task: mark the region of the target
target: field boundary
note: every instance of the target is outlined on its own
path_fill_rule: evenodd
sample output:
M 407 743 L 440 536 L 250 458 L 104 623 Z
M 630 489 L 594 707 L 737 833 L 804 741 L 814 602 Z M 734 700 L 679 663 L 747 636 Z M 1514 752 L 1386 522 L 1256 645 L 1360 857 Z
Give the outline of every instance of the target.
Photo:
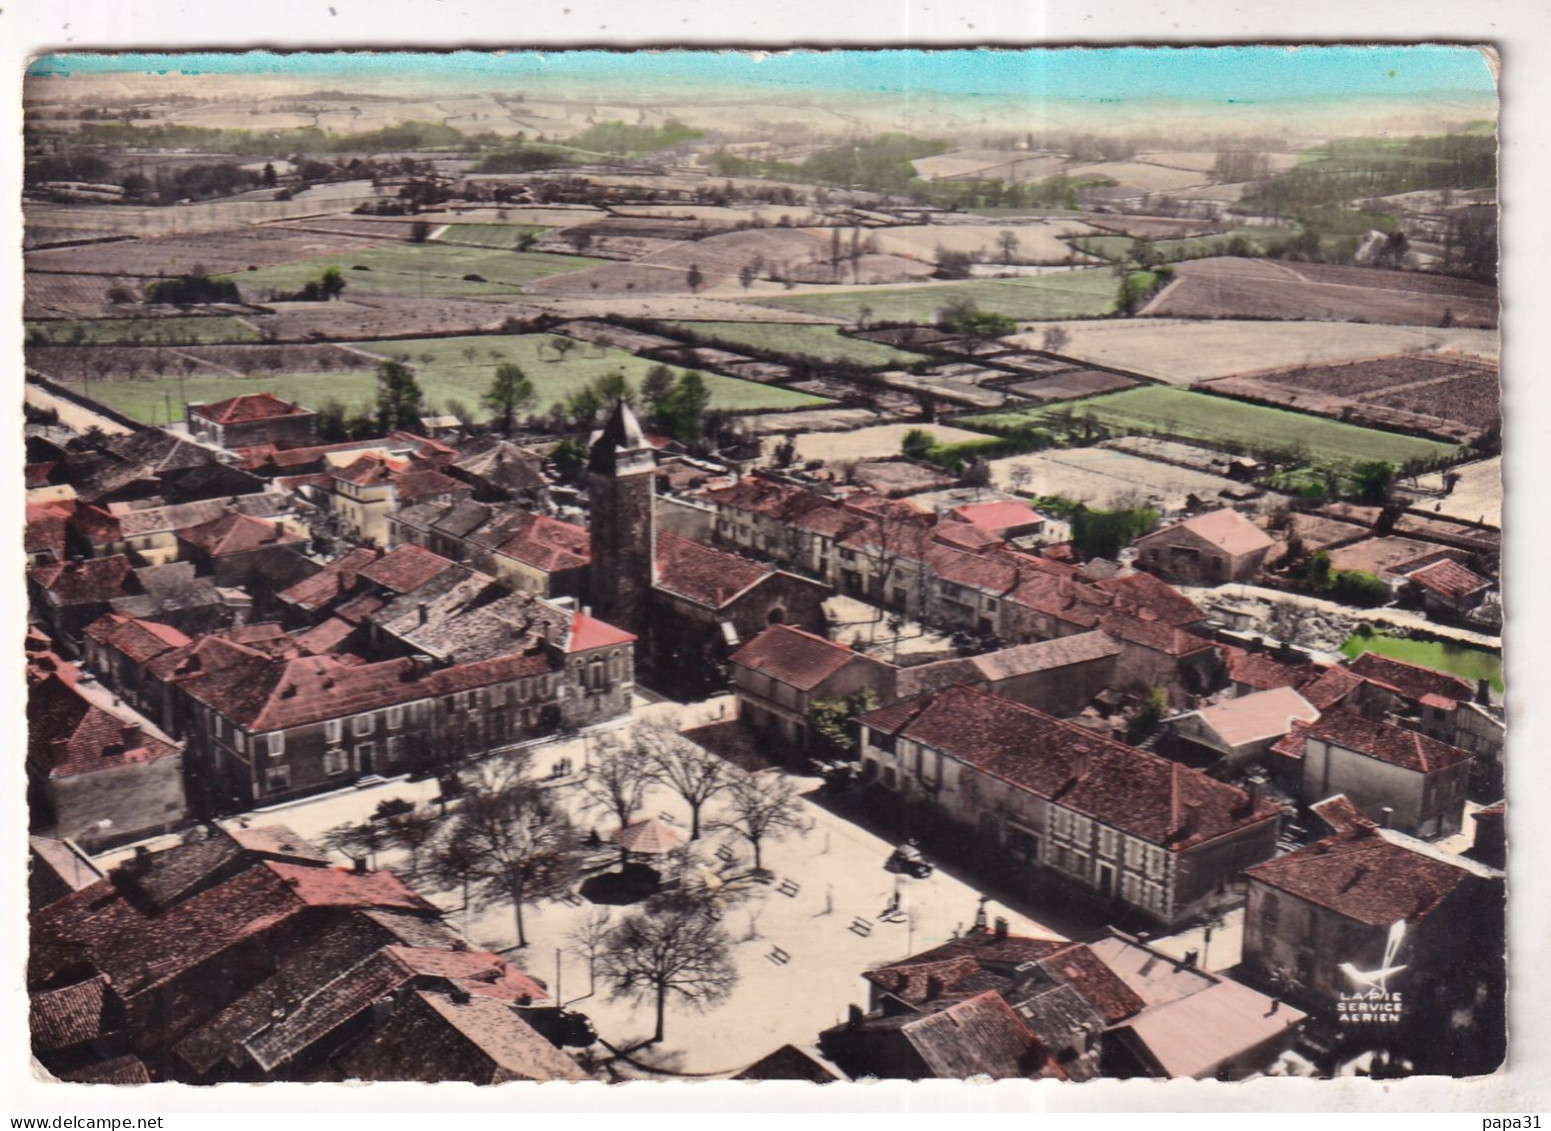
M 104 418 L 132 432 L 144 431 L 148 426 L 104 404 L 71 389 L 45 376 L 33 369 L 27 367 L 25 381 L 38 386 L 50 395 L 69 402 L 82 409 Z

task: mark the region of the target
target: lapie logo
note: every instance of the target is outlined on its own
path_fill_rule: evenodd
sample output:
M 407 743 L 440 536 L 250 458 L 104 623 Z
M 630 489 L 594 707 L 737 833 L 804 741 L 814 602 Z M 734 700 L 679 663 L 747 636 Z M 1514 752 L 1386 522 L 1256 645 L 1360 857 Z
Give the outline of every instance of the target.
M 1381 966 L 1373 971 L 1361 971 L 1349 962 L 1338 967 L 1353 985 L 1353 991 L 1339 993 L 1336 1006 L 1339 1022 L 1343 1024 L 1390 1024 L 1399 1022 L 1404 1012 L 1404 994 L 1389 989 L 1389 979 L 1407 969 L 1405 964 L 1396 965 L 1395 961 L 1405 934 L 1404 920 L 1393 923 L 1390 929 Z

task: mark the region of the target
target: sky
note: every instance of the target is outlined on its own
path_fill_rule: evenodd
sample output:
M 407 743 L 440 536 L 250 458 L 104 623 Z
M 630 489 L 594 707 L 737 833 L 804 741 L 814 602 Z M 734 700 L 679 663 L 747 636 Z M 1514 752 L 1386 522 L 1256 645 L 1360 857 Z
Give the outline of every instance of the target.
M 1255 46 L 1183 48 L 1138 47 L 999 50 L 991 49 L 755 52 L 669 51 L 596 51 L 397 53 L 75 54 L 43 55 L 28 67 L 29 76 L 93 73 L 274 74 L 336 78 L 421 74 L 468 83 L 534 80 L 675 82 L 688 86 L 766 86 L 783 89 L 873 92 L 914 91 L 1115 101 L 1157 97 L 1234 102 L 1375 95 L 1408 96 L 1446 92 L 1492 94 L 1495 85 L 1485 58 L 1474 48 L 1443 45 L 1406 46 Z

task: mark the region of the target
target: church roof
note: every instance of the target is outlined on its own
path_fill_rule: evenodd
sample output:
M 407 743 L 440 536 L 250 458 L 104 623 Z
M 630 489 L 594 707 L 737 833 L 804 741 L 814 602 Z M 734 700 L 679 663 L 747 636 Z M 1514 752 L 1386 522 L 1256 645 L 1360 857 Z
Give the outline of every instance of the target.
M 589 451 L 588 470 L 612 475 L 620 470 L 621 456 L 642 451 L 649 453 L 653 450 L 647 440 L 633 411 L 624 400 L 616 403 L 603 429 L 592 437 Z M 654 466 L 655 460 L 648 460 L 647 466 Z

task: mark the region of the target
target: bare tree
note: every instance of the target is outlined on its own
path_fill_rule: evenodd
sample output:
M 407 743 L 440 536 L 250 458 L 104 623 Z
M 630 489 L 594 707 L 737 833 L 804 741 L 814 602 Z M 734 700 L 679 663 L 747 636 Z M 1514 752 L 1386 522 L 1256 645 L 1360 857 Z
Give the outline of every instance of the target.
M 593 905 L 586 911 L 578 922 L 565 936 L 571 947 L 584 956 L 587 962 L 589 974 L 589 993 L 595 993 L 598 961 L 604 952 L 608 937 L 612 927 L 612 908 L 606 905 Z M 563 1007 L 565 1002 L 556 1002 Z
M 376 854 L 389 847 L 391 842 L 386 827 L 369 819 L 358 824 L 348 823 L 330 829 L 319 839 L 325 848 L 343 853 L 354 859 L 365 860 L 369 867 L 376 868 Z
M 637 741 L 648 767 L 658 781 L 672 789 L 689 806 L 691 813 L 690 840 L 700 837 L 702 808 L 712 797 L 729 787 L 729 766 L 725 761 L 688 739 L 671 723 L 660 721 L 639 725 L 636 730 Z
M 446 834 L 447 841 L 461 842 L 453 852 L 471 854 L 477 863 L 470 878 L 487 901 L 509 900 L 513 906 L 518 947 L 527 946 L 523 913 L 524 903 L 551 895 L 567 887 L 573 876 L 574 831 L 562 813 L 554 811 L 543 791 L 524 775 L 523 765 L 487 763 L 462 803 Z
M 434 839 L 438 829 L 438 818 L 431 809 L 417 805 L 409 811 L 395 815 L 386 822 L 386 836 L 390 843 L 407 851 L 410 856 L 409 872 L 413 875 L 418 875 L 421 864 L 421 854 Z
M 1020 249 L 1021 241 L 1016 232 L 1007 229 L 999 232 L 997 242 L 1004 265 L 1010 265 Z
M 616 818 L 621 828 L 629 824 L 633 815 L 643 806 L 645 791 L 653 780 L 652 768 L 634 751 L 625 748 L 612 741 L 605 741 L 593 759 L 586 779 L 581 785 L 587 808 L 601 810 Z
M 783 839 L 789 832 L 806 830 L 801 803 L 796 788 L 789 779 L 770 772 L 739 776 L 728 787 L 730 815 L 717 822 L 715 827 L 735 832 L 749 842 L 754 855 L 754 870 L 762 873 L 762 846 L 766 841 Z
M 1070 342 L 1070 333 L 1065 327 L 1058 325 L 1053 325 L 1046 328 L 1042 336 L 1042 347 L 1046 352 L 1057 353 L 1061 352 Z
M 722 925 L 692 906 L 652 907 L 635 912 L 608 933 L 599 960 L 600 971 L 614 999 L 654 1002 L 656 1024 L 651 1044 L 664 1040 L 666 1002 L 672 994 L 700 1010 L 725 1000 L 737 983 L 737 973 L 731 957 L 731 941 Z

